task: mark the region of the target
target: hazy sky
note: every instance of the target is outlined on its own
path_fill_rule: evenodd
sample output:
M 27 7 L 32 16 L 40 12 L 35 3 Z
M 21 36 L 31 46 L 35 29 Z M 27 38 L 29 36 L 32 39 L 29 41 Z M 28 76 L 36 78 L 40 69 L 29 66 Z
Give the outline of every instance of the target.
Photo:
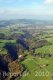
M 26 18 L 29 19 L 27 18 L 31 19 L 29 18 L 36 19 L 53 19 L 53 0 L 0 0 L 0 19 L 14 19 L 18 18 L 17 19 L 22 18 Z

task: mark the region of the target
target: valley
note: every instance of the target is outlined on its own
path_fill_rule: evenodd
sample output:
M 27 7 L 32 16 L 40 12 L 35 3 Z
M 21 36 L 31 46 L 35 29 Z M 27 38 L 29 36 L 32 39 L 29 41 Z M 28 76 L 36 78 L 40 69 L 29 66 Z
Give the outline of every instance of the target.
M 0 70 L 1 76 L 0 74 L 1 80 L 53 80 L 53 29 L 44 29 L 41 27 L 38 29 L 35 28 L 31 29 L 31 26 L 30 28 L 28 24 L 28 29 L 19 26 L 20 25 L 15 25 L 18 27 L 16 27 L 12 25 L 9 27 L 4 27 L 0 28 Z M 8 74 L 9 72 L 9 75 L 8 76 L 4 75 L 3 77 L 3 72 L 6 72 Z M 11 76 L 10 77 L 10 72 L 13 75 Z

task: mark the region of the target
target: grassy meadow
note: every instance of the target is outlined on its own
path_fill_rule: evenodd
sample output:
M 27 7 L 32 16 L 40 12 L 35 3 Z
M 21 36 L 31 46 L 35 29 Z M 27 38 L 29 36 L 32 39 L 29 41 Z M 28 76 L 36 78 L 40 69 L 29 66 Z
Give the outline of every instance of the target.
M 23 75 L 19 80 L 53 80 L 52 78 L 53 74 L 53 56 L 51 57 L 39 58 L 41 57 L 36 56 L 36 57 L 31 55 L 28 51 L 25 51 L 26 56 L 27 55 L 24 61 L 21 61 L 21 63 L 23 66 L 24 64 L 27 69 L 28 70 L 24 72 Z M 41 41 L 41 39 L 46 40 L 51 43 L 51 45 L 45 46 L 35 49 L 35 54 L 39 54 L 37 53 L 44 54 L 53 54 L 53 33 L 52 33 L 48 31 L 48 33 L 46 34 L 42 34 L 44 35 L 40 34 L 37 38 L 39 38 Z M 0 54 L 7 54 L 7 51 L 4 49 L 3 48 L 6 42 L 16 43 L 16 40 L 4 40 L 0 39 Z M 3 32 L 9 36 L 11 33 L 9 32 L 8 31 L 9 30 L 7 30 Z M 24 33 L 18 32 L 16 33 L 18 34 L 22 34 Z M 18 80 L 18 79 L 17 78 L 17 80 Z
M 29 71 L 28 73 L 24 74 L 20 80 L 53 80 L 52 78 L 53 74 L 53 56 L 51 57 L 39 58 L 41 57 L 34 57 L 28 54 L 30 53 L 26 52 L 27 56 L 27 58 L 21 63 L 24 64 L 26 66 Z M 44 39 L 51 43 L 52 43 L 52 44 L 48 46 L 44 46 L 36 49 L 35 52 L 36 55 L 37 53 L 44 54 L 50 54 L 48 53 L 53 54 L 53 34 L 51 33 L 50 33 L 43 35 L 39 35 L 39 36 L 40 39 Z M 48 65 L 48 66 L 45 65 L 49 64 Z

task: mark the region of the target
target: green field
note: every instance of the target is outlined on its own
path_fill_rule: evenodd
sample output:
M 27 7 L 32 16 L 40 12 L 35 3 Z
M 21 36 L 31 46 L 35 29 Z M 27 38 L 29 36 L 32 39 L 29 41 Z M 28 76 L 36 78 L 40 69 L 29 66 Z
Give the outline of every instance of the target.
M 27 53 L 27 58 L 21 63 L 24 64 L 26 66 L 29 71 L 25 74 L 27 75 L 24 74 L 24 76 L 21 76 L 23 77 L 19 80 L 52 80 L 53 72 L 53 57 L 39 58 L 41 57 L 34 57 L 30 55 L 29 54 L 27 51 L 26 55 Z M 37 53 L 44 54 L 53 54 L 53 36 L 52 38 L 53 34 L 48 33 L 50 34 L 46 35 L 42 36 L 43 35 L 39 36 L 39 38 L 43 38 L 49 42 L 52 43 L 52 44 L 48 46 L 44 46 L 40 48 L 37 48 L 35 51 L 36 55 Z M 45 65 L 49 64 L 48 65 L 48 66 Z M 48 36 L 49 38 L 47 38 Z M 47 36 L 47 37 L 46 38 L 46 36 Z M 51 36 L 52 37 L 50 37 L 50 36 Z
M 27 51 L 25 51 L 26 56 L 27 55 L 25 59 L 25 60 L 20 62 L 23 66 L 24 64 L 27 70 L 28 71 L 24 72 L 22 76 L 19 80 L 52 80 L 53 72 L 53 57 L 49 57 L 41 58 L 37 56 L 35 56 L 29 55 L 31 54 Z M 51 33 L 47 33 L 49 34 L 43 34 L 42 36 L 42 34 L 37 37 L 38 38 L 41 40 L 42 39 L 46 40 L 51 43 L 52 43 L 51 45 L 45 46 L 35 49 L 35 54 L 39 54 L 37 53 L 44 54 L 53 54 L 53 38 L 53 34 Z M 16 43 L 16 40 L 0 40 L 0 54 L 7 54 L 7 51 L 4 49 L 3 48 L 6 42 Z M 19 34 L 23 34 L 21 32 L 17 32 Z M 4 31 L 5 35 L 6 33 L 7 32 L 9 31 Z M 7 33 L 8 36 L 10 33 Z
M 47 59 L 45 58 L 33 57 L 30 55 L 29 54 L 27 51 L 27 58 L 21 63 L 24 64 L 26 66 L 29 71 L 25 74 L 23 76 L 20 80 L 51 80 L 51 79 L 53 72 L 53 65 L 52 61 L 53 63 L 53 58 L 49 58 Z M 43 66 L 47 64 L 48 64 L 50 65 L 47 66 Z M 42 66 L 41 68 L 39 67 Z M 43 73 L 44 73 L 44 74 L 43 75 Z

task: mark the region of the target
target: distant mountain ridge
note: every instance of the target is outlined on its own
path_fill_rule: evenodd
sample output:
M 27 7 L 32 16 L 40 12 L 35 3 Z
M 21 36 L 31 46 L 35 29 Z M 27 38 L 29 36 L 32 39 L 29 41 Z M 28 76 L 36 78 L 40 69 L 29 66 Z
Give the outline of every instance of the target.
M 18 19 L 14 20 L 4 20 L 0 21 L 0 27 L 4 27 L 16 24 L 25 25 L 26 27 L 26 25 L 30 27 L 32 26 L 36 26 L 37 28 L 37 26 L 41 28 L 42 28 L 46 26 L 53 26 L 53 21 L 47 20 L 49 21 L 43 20 L 39 20 L 27 19 Z

